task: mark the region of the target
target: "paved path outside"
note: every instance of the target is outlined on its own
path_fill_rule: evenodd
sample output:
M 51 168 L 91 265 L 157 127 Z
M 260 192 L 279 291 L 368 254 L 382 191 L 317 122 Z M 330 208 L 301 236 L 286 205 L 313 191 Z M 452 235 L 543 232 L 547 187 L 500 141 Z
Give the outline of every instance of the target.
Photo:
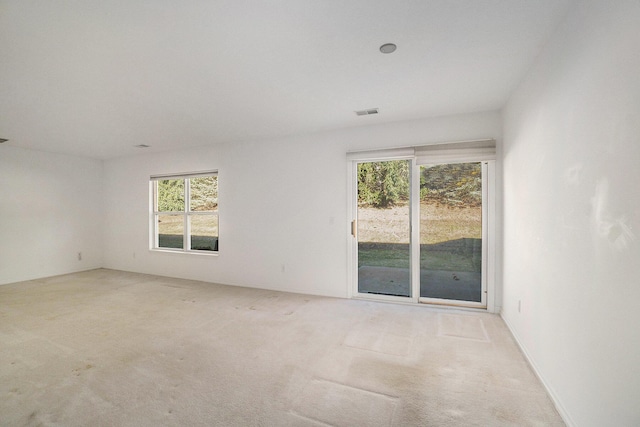
M 474 272 L 465 272 L 437 270 L 424 270 L 420 271 L 420 296 L 425 297 L 481 302 L 481 274 Z M 368 266 L 361 266 L 358 271 L 359 289 L 360 293 L 370 293 L 390 295 L 410 296 L 410 274 L 409 269 L 403 268 Z

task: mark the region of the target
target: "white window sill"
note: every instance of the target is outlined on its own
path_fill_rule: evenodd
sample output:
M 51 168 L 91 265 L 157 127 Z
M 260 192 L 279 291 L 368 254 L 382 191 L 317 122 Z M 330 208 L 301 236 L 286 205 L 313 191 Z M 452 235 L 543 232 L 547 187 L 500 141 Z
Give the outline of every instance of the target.
M 210 257 L 219 257 L 219 251 L 193 251 L 175 250 L 160 248 L 152 248 L 148 251 L 153 252 L 183 255 L 192 255 Z

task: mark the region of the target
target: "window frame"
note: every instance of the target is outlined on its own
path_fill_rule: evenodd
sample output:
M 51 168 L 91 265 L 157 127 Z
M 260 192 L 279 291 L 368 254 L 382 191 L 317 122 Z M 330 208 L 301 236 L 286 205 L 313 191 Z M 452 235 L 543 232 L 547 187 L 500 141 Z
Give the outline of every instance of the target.
M 215 210 L 207 211 L 191 211 L 191 179 L 214 176 L 219 186 L 219 175 L 218 170 L 213 170 L 209 171 L 173 174 L 153 175 L 150 178 L 150 240 L 150 251 L 197 254 L 215 256 L 219 254 L 220 225 L 219 214 L 219 193 L 218 196 L 218 204 Z M 203 217 L 206 216 L 215 216 L 217 220 L 218 234 L 214 250 L 191 249 L 192 238 L 191 227 L 191 219 L 194 217 Z M 158 210 L 158 182 L 163 180 L 182 180 L 184 187 L 184 210 L 180 211 L 162 211 Z M 159 246 L 159 231 L 158 220 L 161 215 L 178 215 L 182 216 L 183 224 L 183 247 L 179 248 L 163 247 Z

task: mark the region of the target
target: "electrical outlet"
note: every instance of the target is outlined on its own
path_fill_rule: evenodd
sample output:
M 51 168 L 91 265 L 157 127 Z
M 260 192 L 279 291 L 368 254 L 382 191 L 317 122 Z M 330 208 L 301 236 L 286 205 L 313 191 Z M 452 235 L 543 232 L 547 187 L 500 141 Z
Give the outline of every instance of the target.
M 78 252 L 78 261 L 81 261 L 82 259 L 82 252 Z

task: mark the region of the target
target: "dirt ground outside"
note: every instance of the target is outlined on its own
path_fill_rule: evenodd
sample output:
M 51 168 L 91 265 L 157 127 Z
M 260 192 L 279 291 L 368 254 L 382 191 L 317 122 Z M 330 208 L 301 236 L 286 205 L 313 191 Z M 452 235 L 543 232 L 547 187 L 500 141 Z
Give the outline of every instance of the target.
M 481 221 L 482 217 L 481 207 L 467 207 L 461 208 L 421 202 L 420 209 L 420 244 L 434 244 L 462 238 L 471 238 L 480 239 L 482 235 Z M 406 204 L 384 209 L 365 206 L 358 206 L 358 242 L 377 243 L 409 243 L 410 206 Z
M 208 216 L 196 215 L 191 217 L 191 249 L 200 250 L 218 250 L 218 223 L 217 216 Z M 159 247 L 164 248 L 183 248 L 184 222 L 184 215 L 168 215 L 164 214 L 159 216 L 158 230 L 159 238 Z
M 479 272 L 481 264 L 482 212 L 481 207 L 451 207 L 433 203 L 422 202 L 420 206 L 420 250 L 421 269 L 455 270 Z M 358 208 L 359 265 L 404 268 L 409 268 L 410 252 L 409 246 L 410 236 L 410 206 L 406 204 L 385 209 L 362 206 Z

